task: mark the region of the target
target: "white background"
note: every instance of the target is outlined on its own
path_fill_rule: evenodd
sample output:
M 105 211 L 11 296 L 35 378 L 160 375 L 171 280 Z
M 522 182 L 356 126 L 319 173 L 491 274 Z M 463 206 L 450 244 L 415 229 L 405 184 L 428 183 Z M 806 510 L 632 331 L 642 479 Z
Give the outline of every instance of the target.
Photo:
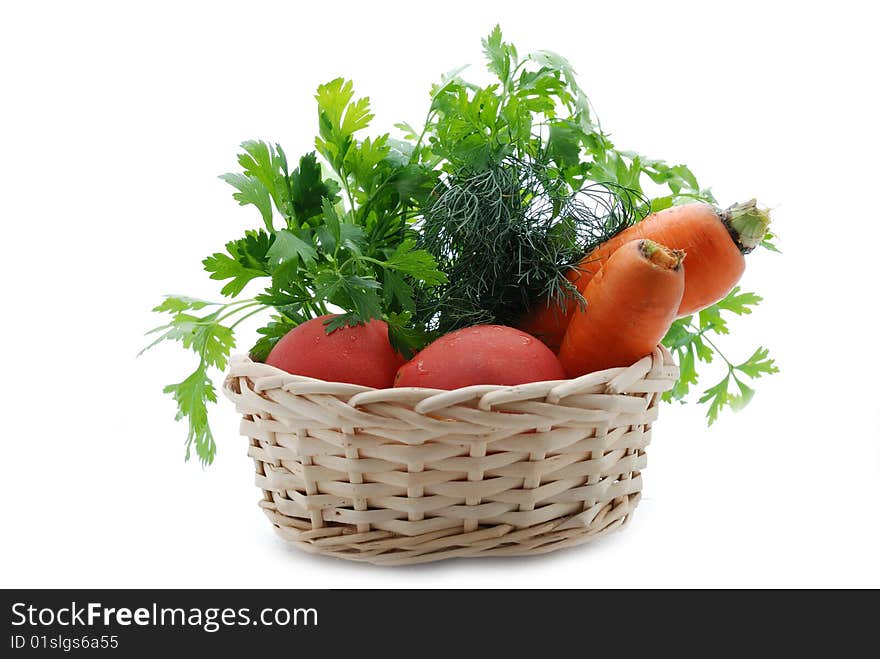
M 880 354 L 877 350 L 877 186 L 878 131 L 876 18 L 867 2 L 803 3 L 572 3 L 454 2 L 431 3 L 41 3 L 7 4 L 0 19 L 2 291 L 2 423 L 0 585 L 7 587 L 319 587 L 880 586 Z M 174 404 L 160 389 L 191 371 L 192 356 L 171 345 L 135 360 L 145 330 L 160 323 L 148 310 L 167 292 L 217 298 L 218 286 L 201 271 L 200 259 L 260 221 L 253 211 L 238 207 L 217 175 L 234 169 L 238 142 L 252 137 L 278 141 L 293 155 L 309 148 L 317 127 L 313 93 L 317 84 L 343 74 L 374 101 L 376 134 L 398 121 L 422 122 L 430 83 L 461 63 L 483 69 L 479 40 L 498 21 L 522 52 L 548 47 L 568 56 L 617 145 L 690 166 L 724 205 L 754 196 L 773 207 L 783 255 L 753 254 L 742 284 L 766 297 L 763 305 L 722 341 L 733 359 L 744 360 L 758 343 L 770 347 L 783 372 L 758 383 L 758 395 L 747 409 L 708 428 L 698 406 L 665 406 L 650 449 L 644 499 L 628 529 L 591 545 L 533 559 L 455 561 L 415 568 L 377 568 L 306 555 L 279 541 L 256 505 L 259 496 L 233 408 L 224 398 L 211 412 L 219 456 L 208 470 L 182 460 L 185 427 L 172 421 Z M 242 345 L 252 341 L 253 324 L 242 334 Z

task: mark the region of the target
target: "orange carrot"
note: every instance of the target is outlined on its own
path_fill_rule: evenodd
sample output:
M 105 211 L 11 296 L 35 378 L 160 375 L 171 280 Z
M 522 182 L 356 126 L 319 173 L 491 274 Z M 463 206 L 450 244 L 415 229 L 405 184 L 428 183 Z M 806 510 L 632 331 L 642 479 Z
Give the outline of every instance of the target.
M 585 308 L 574 312 L 562 342 L 559 357 L 568 376 L 575 377 L 607 368 L 630 365 L 653 350 L 667 332 L 676 315 L 685 290 L 685 268 L 681 265 L 685 254 L 647 239 L 637 239 L 624 244 L 611 255 L 583 292 L 587 304 Z
M 745 268 L 744 255 L 760 243 L 766 233 L 770 219 L 767 211 L 758 208 L 755 199 L 721 211 L 707 204 L 696 203 L 672 207 L 653 214 L 604 243 L 584 258 L 568 277 L 582 293 L 599 269 L 620 246 L 634 239 L 650 239 L 676 250 L 684 250 L 688 255 L 684 296 L 676 315 L 682 317 L 709 306 L 725 296 L 738 282 Z M 520 328 L 542 340 L 553 349 L 560 344 L 569 320 L 577 307 L 573 301 L 565 308 L 552 304 L 542 305 L 531 312 L 518 324 Z
M 565 307 L 548 299 L 545 303 L 530 310 L 516 325 L 520 329 L 537 338 L 547 345 L 554 352 L 558 352 L 571 317 L 578 305 L 572 300 L 567 300 Z M 568 280 L 578 286 L 581 293 L 579 275 L 580 264 L 577 269 L 573 268 L 569 270 L 566 276 Z

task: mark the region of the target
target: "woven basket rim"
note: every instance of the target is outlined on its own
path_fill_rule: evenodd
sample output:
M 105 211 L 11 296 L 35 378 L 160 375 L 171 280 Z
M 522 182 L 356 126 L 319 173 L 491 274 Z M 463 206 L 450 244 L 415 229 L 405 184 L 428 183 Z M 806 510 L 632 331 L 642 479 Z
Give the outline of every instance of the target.
M 458 402 L 478 398 L 482 401 L 491 394 L 493 399 L 511 395 L 516 399 L 531 397 L 544 389 L 547 402 L 557 403 L 569 393 L 588 387 L 594 382 L 605 382 L 608 393 L 619 393 L 625 391 L 626 387 L 645 375 L 657 364 L 668 364 L 677 373 L 678 368 L 667 348 L 661 343 L 653 351 L 629 366 L 611 368 L 593 372 L 575 378 L 538 381 L 515 385 L 478 384 L 449 390 L 421 387 L 398 387 L 380 388 L 328 380 L 293 374 L 271 365 L 253 360 L 246 354 L 234 354 L 229 358 L 228 373 L 224 381 L 224 389 L 252 365 L 263 371 L 259 377 L 269 380 L 263 388 L 283 386 L 293 383 L 307 384 L 314 383 L 318 388 L 312 393 L 332 393 L 338 396 L 343 389 L 352 392 L 347 404 L 354 406 L 380 401 L 387 402 L 415 397 L 420 400 L 418 412 L 427 413 L 434 407 L 440 408 Z M 322 385 L 328 387 L 327 391 L 320 391 Z

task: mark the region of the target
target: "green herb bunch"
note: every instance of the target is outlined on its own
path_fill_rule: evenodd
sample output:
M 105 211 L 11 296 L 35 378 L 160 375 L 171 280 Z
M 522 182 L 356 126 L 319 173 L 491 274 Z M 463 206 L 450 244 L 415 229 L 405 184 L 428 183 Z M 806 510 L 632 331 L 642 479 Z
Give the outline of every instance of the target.
M 357 138 L 372 120 L 368 98 L 355 99 L 352 83 L 339 78 L 317 88 L 319 134 L 315 142 L 317 153 L 305 153 L 292 170 L 282 146 L 258 141 L 244 142 L 238 160 L 242 171 L 220 176 L 237 190 L 233 196 L 242 205 L 256 207 L 263 224 L 204 259 L 203 264 L 212 279 L 225 282 L 220 293 L 232 301 L 221 303 L 170 295 L 153 311 L 170 314 L 169 322 L 151 331 L 160 335 L 148 348 L 162 341 L 177 341 L 198 355 L 197 368 L 184 380 L 164 388 L 178 403 L 177 419 L 187 419 L 186 459 L 193 449 L 203 464 L 211 464 L 217 450 L 208 419 L 207 404 L 217 400 L 209 369 L 224 370 L 235 343 L 234 330 L 244 319 L 261 312 L 272 312 L 249 355 L 263 361 L 279 338 L 304 321 L 336 311 L 343 312 L 327 322 L 327 331 L 381 317 L 389 325 L 389 339 L 404 355 L 422 346 L 427 338 L 410 320 L 415 311 L 414 286 L 425 290 L 447 281 L 429 252 L 415 248 L 417 236 L 410 223 L 417 209 L 437 183 L 438 175 L 431 167 L 412 158 L 413 146 L 387 136 Z M 255 279 L 263 285 L 263 291 L 250 298 L 239 298 L 246 286 Z

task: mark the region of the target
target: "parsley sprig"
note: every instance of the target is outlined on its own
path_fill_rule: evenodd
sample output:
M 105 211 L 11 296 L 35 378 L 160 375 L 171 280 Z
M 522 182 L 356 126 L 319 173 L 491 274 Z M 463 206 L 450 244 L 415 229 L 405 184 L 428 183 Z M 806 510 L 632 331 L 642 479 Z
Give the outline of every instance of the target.
M 165 387 L 177 403 L 177 419 L 187 421 L 186 459 L 193 449 L 203 464 L 212 463 L 217 448 L 208 421 L 208 404 L 217 401 L 210 375 L 213 368 L 223 372 L 235 343 L 234 330 L 244 319 L 265 311 L 273 311 L 250 352 L 253 359 L 264 360 L 275 343 L 292 328 L 305 321 L 335 311 L 343 311 L 327 323 L 327 331 L 380 318 L 388 323 L 390 341 L 405 355 L 425 344 L 427 334 L 412 324 L 414 286 L 423 291 L 446 281 L 429 252 L 415 248 L 416 234 L 410 223 L 416 209 L 437 182 L 432 167 L 411 160 L 412 148 L 385 136 L 359 138 L 372 119 L 368 97 L 355 99 L 352 83 L 339 78 L 317 88 L 319 128 L 315 152 L 305 153 L 292 169 L 282 146 L 261 141 L 244 141 L 238 161 L 242 171 L 219 177 L 235 188 L 234 198 L 243 206 L 254 206 L 263 225 L 248 231 L 202 261 L 211 278 L 223 282 L 220 294 L 233 300 L 224 304 L 179 296 L 169 296 L 153 311 L 170 314 L 169 322 L 151 331 L 160 335 L 148 348 L 164 341 L 179 342 L 198 356 L 197 368 L 180 382 Z M 263 290 L 251 298 L 238 298 L 251 282 L 261 282 Z
M 755 391 L 743 381 L 744 377 L 753 380 L 779 371 L 766 348 L 758 347 L 747 360 L 738 364 L 732 363 L 718 347 L 712 337 L 729 334 L 728 320 L 724 314 L 748 315 L 763 298 L 753 293 L 743 292 L 736 286 L 723 300 L 693 315 L 679 319 L 673 324 L 663 342 L 675 357 L 680 369 L 680 376 L 672 390 L 664 394 L 664 399 L 683 401 L 689 394 L 692 386 L 697 386 L 700 377 L 696 369 L 699 362 L 710 364 L 716 356 L 724 362 L 726 373 L 719 382 L 705 390 L 698 399 L 698 403 L 708 403 L 707 418 L 710 425 L 717 420 L 719 412 L 726 406 L 734 410 L 742 409 L 754 396 Z M 731 385 L 735 385 L 740 392 L 730 391 Z

